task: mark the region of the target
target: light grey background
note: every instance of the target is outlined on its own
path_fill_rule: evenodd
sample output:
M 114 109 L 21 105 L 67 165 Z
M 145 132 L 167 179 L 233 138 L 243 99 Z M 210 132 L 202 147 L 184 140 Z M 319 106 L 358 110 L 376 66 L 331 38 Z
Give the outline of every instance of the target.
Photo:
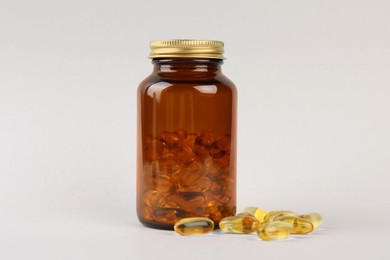
M 0 0 L 0 259 L 179 259 L 238 259 L 242 258 L 295 259 L 388 259 L 390 255 L 387 249 L 390 213 L 389 173 L 390 141 L 390 2 L 385 0 L 269 1 L 168 1 L 103 1 L 82 0 L 56 1 Z M 256 236 L 212 235 L 197 237 L 181 237 L 172 232 L 148 229 L 141 226 L 135 217 L 135 159 L 136 89 L 139 82 L 151 72 L 152 66 L 147 58 L 150 40 L 171 38 L 217 39 L 225 42 L 227 59 L 222 69 L 238 86 L 239 95 L 238 208 L 253 205 L 270 209 L 288 209 L 300 212 L 317 211 L 325 217 L 323 228 L 306 237 L 298 237 L 274 243 L 261 242 Z

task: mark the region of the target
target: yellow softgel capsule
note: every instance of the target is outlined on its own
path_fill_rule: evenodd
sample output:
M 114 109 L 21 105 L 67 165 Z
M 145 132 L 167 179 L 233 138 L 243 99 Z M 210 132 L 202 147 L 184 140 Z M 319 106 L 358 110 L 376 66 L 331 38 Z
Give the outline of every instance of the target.
M 223 218 L 219 223 L 219 226 L 222 231 L 226 233 L 230 233 L 241 234 L 243 233 L 248 234 L 254 232 L 258 229 L 259 223 L 259 222 L 254 216 L 246 215 L 248 216 L 241 215 L 239 216 L 235 216 Z
M 176 222 L 174 226 L 174 230 L 179 234 L 184 236 L 189 235 L 194 235 L 205 234 L 211 232 L 214 228 L 214 223 L 211 219 L 202 217 L 192 217 L 190 218 L 184 218 Z
M 267 212 L 261 208 L 253 207 L 248 207 L 243 210 L 243 213 L 248 213 L 256 217 L 259 221 L 261 224 L 264 220 L 265 215 L 266 217 Z
M 320 214 L 316 213 L 309 213 L 305 214 L 299 215 L 299 217 L 307 220 L 313 224 L 314 229 L 317 229 L 323 222 L 323 220 Z
M 286 238 L 291 234 L 292 230 L 292 225 L 289 223 L 281 221 L 272 221 L 274 222 L 264 223 L 262 224 L 257 232 L 258 237 L 264 240 L 269 241 L 274 240 L 278 240 Z
M 288 223 L 292 225 L 292 234 L 305 234 L 309 233 L 313 231 L 313 227 L 312 223 L 305 219 L 297 217 L 287 216 L 281 216 L 276 218 L 275 217 L 274 221 L 282 221 Z
M 298 214 L 290 211 L 274 210 L 267 213 L 264 218 L 264 222 L 271 222 L 275 220 L 275 218 L 285 216 L 298 217 Z

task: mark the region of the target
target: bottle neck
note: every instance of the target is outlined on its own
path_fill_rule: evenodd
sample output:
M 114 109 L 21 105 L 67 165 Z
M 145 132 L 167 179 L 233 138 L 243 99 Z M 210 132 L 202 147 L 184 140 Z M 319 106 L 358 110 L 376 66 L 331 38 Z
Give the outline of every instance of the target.
M 204 78 L 213 77 L 221 73 L 222 73 L 221 68 L 223 61 L 218 59 L 192 58 L 167 58 L 161 59 L 153 59 L 152 62 L 154 65 L 154 73 L 157 73 L 160 77 L 177 78 Z

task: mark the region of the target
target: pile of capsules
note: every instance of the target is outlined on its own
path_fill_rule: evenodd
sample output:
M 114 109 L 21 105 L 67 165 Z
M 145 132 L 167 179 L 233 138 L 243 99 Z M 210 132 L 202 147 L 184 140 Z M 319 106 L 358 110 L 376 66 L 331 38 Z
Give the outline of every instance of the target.
M 230 157 L 231 143 L 231 136 L 227 134 L 222 135 L 206 130 L 199 133 L 190 133 L 184 130 L 177 130 L 172 132 L 162 131 L 158 137 L 148 137 L 143 152 L 143 170 L 139 176 L 141 185 L 139 187 L 140 196 L 143 200 L 140 204 L 140 217 L 150 223 L 156 222 L 166 225 L 172 225 L 181 218 L 192 216 L 200 216 L 209 218 L 217 223 L 225 216 L 233 215 L 236 211 L 235 188 L 236 179 L 235 168 L 231 162 L 236 161 Z
M 258 237 L 266 241 L 283 239 L 288 237 L 292 234 L 299 234 L 297 235 L 307 234 L 318 228 L 323 222 L 321 215 L 317 213 L 299 214 L 290 211 L 274 210 L 267 213 L 267 212 L 260 208 L 252 207 L 247 207 L 240 213 L 235 216 L 232 216 L 224 218 L 219 222 L 219 227 L 224 233 L 243 234 L 249 234 L 255 232 L 257 232 Z M 205 234 L 211 232 L 214 228 L 214 222 L 208 218 L 198 217 L 194 217 L 190 218 L 184 218 L 176 222 L 173 229 L 180 235 L 188 235 Z

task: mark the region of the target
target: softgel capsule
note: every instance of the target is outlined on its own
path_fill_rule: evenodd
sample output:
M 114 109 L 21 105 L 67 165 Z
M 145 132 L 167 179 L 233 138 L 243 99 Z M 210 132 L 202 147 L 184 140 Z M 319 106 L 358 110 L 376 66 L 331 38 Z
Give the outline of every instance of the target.
M 282 221 L 291 224 L 292 228 L 292 234 L 307 234 L 313 231 L 313 224 L 309 221 L 305 219 L 297 217 L 289 216 L 282 216 L 276 218 L 275 221 Z
M 313 228 L 316 229 L 321 225 L 323 221 L 321 215 L 317 213 L 309 213 L 305 214 L 299 215 L 300 218 L 308 220 L 309 222 L 313 224 Z
M 274 240 L 278 240 L 286 238 L 291 235 L 292 229 L 292 225 L 289 223 L 281 221 L 273 221 L 275 222 L 266 223 L 262 224 L 257 232 L 258 237 L 262 239 L 267 241 Z
M 219 226 L 222 231 L 226 233 L 239 233 L 237 234 L 244 233 L 249 234 L 257 231 L 259 225 L 259 221 L 253 216 L 241 214 L 240 214 L 236 216 L 228 217 L 224 218 L 220 221 Z
M 207 218 L 199 217 L 192 217 L 190 218 L 185 218 L 180 220 L 176 222 L 174 226 L 174 230 L 179 234 L 184 236 L 189 235 L 194 235 L 205 234 L 211 232 L 214 228 L 214 223 L 211 219 Z

